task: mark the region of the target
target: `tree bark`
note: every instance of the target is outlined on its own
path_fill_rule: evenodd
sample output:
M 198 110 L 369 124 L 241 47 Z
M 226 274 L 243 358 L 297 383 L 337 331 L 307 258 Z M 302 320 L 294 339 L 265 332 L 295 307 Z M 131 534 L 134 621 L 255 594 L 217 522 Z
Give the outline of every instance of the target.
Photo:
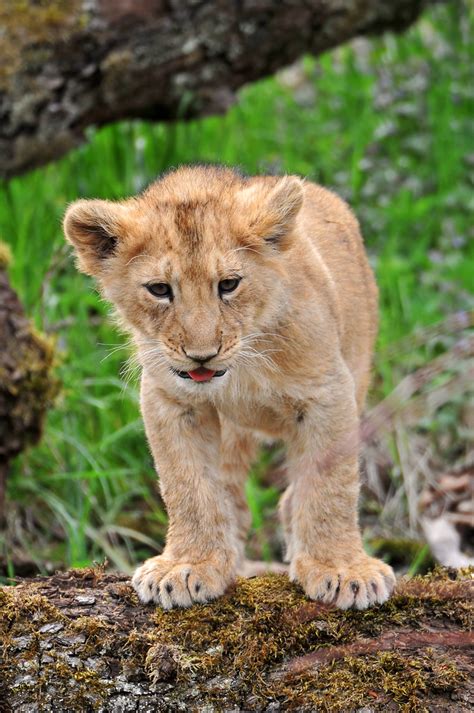
M 162 611 L 158 607 L 139 604 L 126 576 L 106 573 L 99 567 L 21 581 L 18 586 L 0 588 L 0 632 L 3 644 L 0 665 L 0 710 L 41 711 L 275 711 L 279 710 L 386 711 L 470 711 L 474 703 L 474 689 L 472 664 L 473 582 L 474 570 L 460 572 L 441 570 L 427 577 L 400 582 L 393 598 L 387 604 L 365 612 L 342 612 L 309 600 L 283 575 L 272 575 L 239 581 L 221 600 L 187 610 Z
M 52 343 L 36 331 L 30 321 L 25 315 L 21 302 L 9 282 L 7 271 L 8 256 L 7 247 L 0 242 L 0 530 L 3 526 L 4 522 L 6 480 L 10 461 L 26 447 L 37 442 L 41 436 L 45 415 L 58 391 L 59 384 L 52 374 L 54 358 L 54 349 Z
M 378 34 L 388 30 L 403 31 L 432 0 L 249 0 L 239 2 L 188 0 L 47 0 L 43 2 L 4 0 L 0 12 L 0 177 L 10 177 L 57 158 L 84 141 L 84 130 L 90 125 L 100 125 L 120 119 L 138 117 L 160 120 L 188 118 L 226 111 L 234 101 L 236 90 L 244 84 L 259 79 L 292 62 L 306 51 L 316 55 L 357 35 Z

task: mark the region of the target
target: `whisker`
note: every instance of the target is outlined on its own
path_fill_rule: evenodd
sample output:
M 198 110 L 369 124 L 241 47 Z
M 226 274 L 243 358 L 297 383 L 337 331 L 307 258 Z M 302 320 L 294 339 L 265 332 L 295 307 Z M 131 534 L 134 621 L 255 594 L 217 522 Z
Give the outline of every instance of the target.
M 276 365 L 271 358 L 260 352 L 247 347 L 240 351 L 237 358 L 246 363 L 251 364 L 252 360 L 259 360 L 263 362 L 267 367 L 273 370 L 277 368 Z
M 101 363 L 102 363 L 112 356 L 116 354 L 116 353 L 126 349 L 131 349 L 132 345 L 128 343 L 118 346 L 116 346 L 108 351 L 106 355 L 101 359 Z
M 274 338 L 281 339 L 290 343 L 295 343 L 295 340 L 278 333 L 262 332 L 256 332 L 245 336 L 241 338 L 241 342 L 245 343 L 248 341 L 270 341 Z

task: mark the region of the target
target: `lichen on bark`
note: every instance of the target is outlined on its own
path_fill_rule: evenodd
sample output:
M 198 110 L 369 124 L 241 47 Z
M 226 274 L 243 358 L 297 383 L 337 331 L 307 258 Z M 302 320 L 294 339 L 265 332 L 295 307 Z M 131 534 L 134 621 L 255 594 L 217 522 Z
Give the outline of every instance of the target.
M 3 0 L 0 6 L 1 50 L 2 61 L 0 65 L 0 86 L 6 86 L 8 80 L 22 65 L 34 60 L 35 55 L 34 48 L 45 47 L 59 41 L 66 41 L 71 34 L 85 27 L 87 16 L 82 9 L 82 0 L 50 0 L 38 2 L 33 2 L 26 0 Z M 25 49 L 27 54 L 22 54 Z

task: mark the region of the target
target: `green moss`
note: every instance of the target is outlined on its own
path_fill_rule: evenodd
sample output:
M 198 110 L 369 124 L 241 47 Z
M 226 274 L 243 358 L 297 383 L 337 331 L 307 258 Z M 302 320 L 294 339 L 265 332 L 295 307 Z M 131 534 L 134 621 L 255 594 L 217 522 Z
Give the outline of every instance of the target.
M 65 619 L 60 610 L 50 603 L 46 597 L 34 591 L 25 594 L 22 589 L 12 587 L 0 589 L 0 631 L 12 630 L 14 625 L 18 623 L 25 632 L 29 631 L 34 632 L 43 623 L 50 623 L 54 621 L 64 621 Z
M 97 591 L 105 602 L 110 594 L 124 616 L 123 622 L 138 622 L 128 631 L 97 615 L 68 619 L 39 590 L 42 584 L 0 589 L 0 638 L 3 643 L 3 660 L 0 666 L 0 675 L 9 687 L 21 662 L 30 661 L 36 668 L 35 692 L 56 690 L 62 709 L 93 709 L 107 698 L 111 684 L 106 682 L 109 655 L 116 666 L 118 649 L 123 673 L 127 680 L 142 680 L 146 675 L 152 684 L 171 683 L 170 701 L 189 702 L 195 696 L 211 706 L 257 710 L 277 700 L 284 710 L 350 711 L 373 703 L 378 711 L 396 703 L 400 711 L 423 711 L 429 694 L 445 698 L 466 679 L 454 662 L 423 646 L 418 651 L 392 650 L 393 639 L 382 636 L 373 649 L 360 642 L 390 632 L 414 631 L 416 644 L 416 630 L 437 622 L 440 633 L 447 624 L 458 632 L 473 626 L 473 604 L 468 591 L 474 570 L 454 574 L 444 570 L 400 583 L 396 594 L 386 604 L 364 611 L 339 611 L 310 600 L 282 574 L 238 581 L 234 589 L 211 604 L 166 612 L 156 607 L 145 619 L 129 596 L 132 587 L 122 581 L 104 581 L 103 569 L 89 568 L 62 575 L 56 584 L 74 592 Z M 322 654 L 337 646 L 336 659 L 330 663 Z M 80 664 L 75 666 L 64 653 L 76 656 Z M 25 695 L 32 695 L 31 683 L 25 684 Z M 46 642 L 47 661 L 41 653 Z M 313 653 L 313 659 L 297 659 Z M 125 597 L 117 596 L 119 586 Z
M 85 635 L 85 641 L 84 645 L 86 648 L 88 653 L 92 654 L 95 650 L 98 644 L 100 644 L 110 636 L 113 630 L 113 627 L 102 619 L 96 616 L 80 616 L 69 625 L 71 630 Z
M 177 652 L 175 659 L 178 681 L 191 678 L 200 680 L 212 701 L 214 693 L 205 682 L 216 678 L 238 677 L 242 689 L 235 698 L 229 692 L 230 702 L 242 704 L 242 691 L 263 703 L 265 697 L 290 699 L 287 689 L 264 685 L 260 675 L 286 660 L 331 646 L 351 643 L 366 637 L 376 637 L 389 627 L 409 627 L 417 630 L 422 620 L 450 620 L 467 629 L 473 623 L 473 605 L 465 600 L 465 585 L 449 581 L 449 575 L 439 572 L 410 580 L 384 605 L 364 611 L 339 611 L 307 600 L 298 588 L 281 575 L 273 575 L 247 580 L 240 580 L 235 590 L 212 604 L 196 606 L 188 610 L 156 611 L 153 618 L 157 628 L 155 644 L 167 645 Z M 397 676 L 390 674 L 398 660 L 393 653 L 382 653 L 367 660 L 367 676 L 355 687 L 367 658 L 347 658 L 320 669 L 317 674 L 305 674 L 292 679 L 291 684 L 295 702 L 312 699 L 307 697 L 308 691 L 333 686 L 325 698 L 314 692 L 314 705 L 324 705 L 332 700 L 344 679 L 358 705 L 371 702 L 369 683 L 374 682 L 375 670 L 379 670 L 379 689 L 397 701 L 413 703 L 417 694 L 433 676 L 421 660 L 400 658 L 399 665 L 406 674 L 406 681 L 395 691 Z M 458 681 L 463 677 L 456 670 L 444 669 L 450 681 Z M 217 701 L 223 692 L 217 688 L 215 694 Z M 149 671 L 153 676 L 153 659 L 149 663 Z
M 208 605 L 200 605 L 184 611 L 175 610 L 168 612 L 157 609 L 153 617 L 162 642 L 185 647 L 187 655 L 193 659 L 195 673 L 209 676 L 225 673 L 229 662 L 244 675 L 253 676 L 254 671 L 280 659 L 283 646 L 299 649 L 298 642 L 301 635 L 297 627 L 290 634 L 289 627 L 283 625 L 291 611 L 301 605 L 301 596 L 295 587 L 285 577 L 271 576 L 247 580 L 241 579 L 234 592 Z
M 371 704 L 376 705 L 378 710 L 394 702 L 400 706 L 399 711 L 421 712 L 429 710 L 422 698 L 427 691 L 451 692 L 468 677 L 459 671 L 454 664 L 430 649 L 418 656 L 412 657 L 395 652 L 382 652 L 372 656 L 356 657 L 348 657 L 320 668 L 316 672 L 306 673 L 277 683 L 272 687 L 271 696 L 283 703 L 285 710 L 297 710 L 314 708 L 325 711 L 350 711 Z
M 54 683 L 56 691 L 55 697 L 60 703 L 61 710 L 81 711 L 88 710 L 96 710 L 100 707 L 100 703 L 104 702 L 111 687 L 108 683 L 102 680 L 98 672 L 87 667 L 77 670 L 59 658 L 54 663 L 43 665 L 37 687 L 39 692 Z M 57 657 L 57 652 L 48 652 L 53 657 Z
M 22 586 L 0 589 L 0 639 L 2 643 L 2 655 L 0 665 L 0 677 L 6 690 L 14 684 L 16 694 L 26 693 L 31 701 L 31 696 L 41 703 L 43 691 L 53 686 L 57 700 L 62 710 L 85 710 L 96 709 L 99 703 L 105 699 L 110 686 L 102 680 L 99 672 L 87 666 L 76 668 L 65 658 L 65 651 L 60 641 L 72 641 L 80 634 L 84 635 L 85 641 L 80 640 L 81 660 L 86 660 L 88 655 L 97 654 L 96 647 L 107 639 L 106 634 L 110 632 L 110 627 L 97 617 L 83 617 L 70 621 L 44 596 L 35 591 L 34 585 L 30 585 L 34 590 L 26 593 Z M 33 668 L 28 670 L 36 677 L 33 691 L 31 683 L 15 684 L 16 675 L 23 670 L 24 662 L 33 662 Z M 47 626 L 57 625 L 59 629 L 57 636 Z M 47 649 L 43 651 L 41 646 L 48 643 Z

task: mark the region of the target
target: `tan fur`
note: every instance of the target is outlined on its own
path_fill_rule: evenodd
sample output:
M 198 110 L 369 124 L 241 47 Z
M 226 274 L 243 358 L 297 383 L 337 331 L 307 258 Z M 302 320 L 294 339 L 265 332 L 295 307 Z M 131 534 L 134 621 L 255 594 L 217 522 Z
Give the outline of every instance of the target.
M 170 521 L 164 554 L 147 560 L 133 576 L 134 585 L 142 601 L 156 601 L 166 608 L 207 601 L 222 594 L 241 566 L 249 521 L 244 492 L 246 475 L 263 437 L 286 441 L 290 483 L 280 505 L 291 578 L 301 584 L 310 598 L 361 608 L 387 599 L 395 583 L 392 568 L 364 553 L 357 519 L 359 420 L 367 389 L 377 321 L 377 293 L 356 220 L 346 205 L 333 193 L 296 177 L 242 177 L 232 170 L 215 167 L 183 167 L 156 182 L 142 196 L 121 202 L 80 201 L 70 206 L 65 219 L 65 233 L 76 249 L 80 269 L 95 276 L 104 295 L 113 302 L 122 321 L 134 338 L 142 367 L 141 408 Z M 181 378 L 172 370 L 189 371 L 198 367 L 197 358 L 217 352 L 205 365 L 212 370 L 228 369 L 225 375 L 202 384 Z M 144 286 L 151 282 L 168 283 L 173 289 L 174 301 L 156 299 Z M 218 282 L 238 275 L 243 278 L 234 293 L 219 297 Z

